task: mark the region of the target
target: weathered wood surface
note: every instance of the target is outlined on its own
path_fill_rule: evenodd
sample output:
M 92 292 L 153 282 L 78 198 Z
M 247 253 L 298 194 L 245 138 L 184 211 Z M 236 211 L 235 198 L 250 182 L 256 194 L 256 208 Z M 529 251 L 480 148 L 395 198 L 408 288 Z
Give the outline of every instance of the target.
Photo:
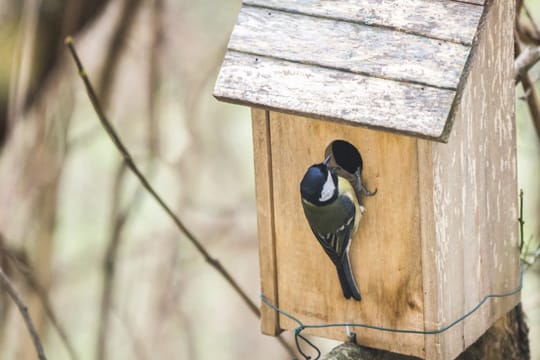
M 229 49 L 264 56 L 364 74 L 371 76 L 414 82 L 436 87 L 456 89 L 460 76 L 470 51 L 470 46 L 453 43 L 372 26 L 313 17 L 256 7 L 244 6 L 241 10 L 229 43 Z
M 450 0 L 453 1 L 457 1 L 467 3 L 475 4 L 479 5 L 483 5 L 485 4 L 485 0 Z
M 418 208 L 418 180 L 416 152 L 416 139 L 357 127 L 270 112 L 270 136 L 273 179 L 273 188 L 277 279 L 268 273 L 263 280 L 276 282 L 278 291 L 277 302 L 281 308 L 297 316 L 307 324 L 320 324 L 338 322 L 360 322 L 392 328 L 423 329 L 423 297 Z M 345 139 L 357 146 L 364 158 L 364 179 L 370 189 L 378 188 L 378 194 L 365 200 L 367 210 L 353 239 L 351 250 L 352 267 L 363 297 L 361 302 L 347 300 L 343 297 L 334 266 L 312 234 L 302 209 L 299 191 L 299 182 L 308 166 L 323 160 L 325 146 L 335 139 Z M 423 335 L 386 333 L 369 329 L 357 328 L 358 338 L 363 345 L 374 347 L 388 347 L 392 350 L 421 356 L 424 352 L 424 339 Z M 305 329 L 305 332 L 342 340 L 346 339 L 345 328 Z M 280 315 L 279 324 L 282 329 L 292 330 L 298 325 L 287 318 Z M 272 256 L 270 248 L 261 257 Z M 263 322 L 267 321 L 263 314 Z
M 530 354 L 528 340 L 528 328 L 524 320 L 525 316 L 519 304 L 510 312 L 502 317 L 477 341 L 458 357 L 458 360 L 526 360 L 530 359 Z M 412 360 L 417 358 L 384 351 L 361 347 L 351 343 L 344 343 L 335 348 L 329 353 L 323 356 L 321 360 Z
M 299 115 L 365 126 L 437 140 L 444 141 L 443 132 L 453 117 L 452 104 L 460 84 L 476 30 L 485 7 L 459 1 L 439 0 L 384 1 L 376 0 L 357 1 L 349 0 L 330 1 L 316 0 L 245 0 L 214 90 L 214 95 L 221 100 Z
M 261 109 L 252 109 L 252 124 L 254 151 L 255 183 L 257 202 L 257 223 L 259 246 L 259 262 L 261 278 L 261 291 L 266 297 L 270 301 L 274 304 L 278 305 L 277 290 L 277 277 L 274 228 L 275 213 L 274 215 L 272 161 L 270 147 L 270 139 L 269 134 L 270 130 L 269 117 L 269 112 Z M 279 320 L 277 313 L 268 307 L 263 305 L 261 308 L 261 318 L 264 319 L 261 323 L 261 329 L 264 334 L 277 336 L 280 332 Z
M 455 122 L 446 145 L 419 140 L 428 155 L 419 154 L 419 159 L 433 159 L 422 166 L 433 171 L 426 181 L 433 183 L 434 194 L 422 193 L 422 202 L 433 203 L 431 216 L 435 221 L 431 237 L 436 239 L 424 256 L 424 268 L 433 258 L 432 271 L 425 272 L 425 284 L 439 284 L 433 287 L 425 287 L 426 323 L 430 326 L 448 323 L 473 308 L 486 294 L 507 292 L 519 287 L 519 263 L 517 211 L 516 146 L 514 116 L 513 49 L 513 1 L 494 0 L 479 35 L 479 43 L 456 115 Z M 495 320 L 516 305 L 519 295 L 513 297 L 490 300 L 468 320 L 442 335 L 426 337 L 427 358 L 453 358 L 464 348 L 475 341 Z
M 227 52 L 213 94 L 219 99 L 289 112 L 302 113 L 315 118 L 340 119 L 356 124 L 416 135 L 422 137 L 437 139 L 442 135 L 455 94 L 454 91 L 372 77 L 309 65 L 295 63 L 232 51 Z
M 462 86 L 460 101 L 455 103 L 455 130 L 441 115 L 438 130 L 448 141 L 448 145 L 332 122 L 327 122 L 274 112 L 254 111 L 255 150 L 264 154 L 255 157 L 265 165 L 257 170 L 257 178 L 271 177 L 258 192 L 264 194 L 258 221 L 265 226 L 261 255 L 263 278 L 263 293 L 275 304 L 309 324 L 340 322 L 361 322 L 390 328 L 431 330 L 443 327 L 471 310 L 486 294 L 511 291 L 519 285 L 519 259 L 517 247 L 517 200 L 512 59 L 513 2 L 493 0 L 484 19 L 475 56 L 470 63 L 470 72 Z M 234 51 L 229 51 L 218 82 L 233 101 L 245 101 L 294 112 L 307 106 L 314 109 L 313 117 L 338 118 L 410 133 L 427 137 L 426 128 L 433 128 L 433 110 L 443 107 L 432 94 L 421 100 L 432 108 L 407 108 L 407 101 L 437 89 L 356 74 Z M 333 267 L 309 230 L 300 205 L 298 183 L 309 164 L 322 161 L 322 151 L 335 138 L 342 138 L 356 145 L 363 154 L 365 163 L 364 177 L 370 187 L 380 189 L 375 197 L 366 199 L 367 212 L 353 241 L 351 252 L 352 267 L 364 297 L 361 303 L 343 300 Z M 361 344 L 431 359 L 452 359 L 479 338 L 493 323 L 519 302 L 519 294 L 509 298 L 491 299 L 469 318 L 441 335 L 395 334 L 356 328 Z M 298 324 L 266 308 L 262 321 L 266 333 L 275 333 L 282 329 L 294 329 Z M 305 332 L 344 340 L 346 335 L 342 328 L 324 328 Z M 399 127 L 407 118 L 399 112 L 417 114 L 424 111 L 413 131 Z M 452 106 L 453 95 L 449 95 L 445 106 Z M 394 90 L 405 85 L 409 90 Z M 359 85 L 366 92 L 358 92 Z
M 438 39 L 462 43 L 470 45 L 473 40 L 479 20 L 483 11 L 483 7 L 473 4 L 482 4 L 483 0 L 454 1 L 444 0 L 419 0 L 397 1 L 365 0 L 361 1 L 353 0 L 255 0 L 243 0 L 244 5 L 255 5 L 263 7 L 314 16 L 391 28 Z M 296 31 L 293 26 L 289 31 Z

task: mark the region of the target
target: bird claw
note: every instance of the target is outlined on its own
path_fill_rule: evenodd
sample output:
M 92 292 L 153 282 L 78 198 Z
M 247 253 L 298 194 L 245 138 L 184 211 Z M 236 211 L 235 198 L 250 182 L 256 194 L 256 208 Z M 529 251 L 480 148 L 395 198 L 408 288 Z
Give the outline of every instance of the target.
M 363 186 L 362 185 L 361 190 L 362 194 L 365 196 L 373 196 L 377 193 L 378 189 L 377 188 L 372 192 L 371 192 L 366 188 Z

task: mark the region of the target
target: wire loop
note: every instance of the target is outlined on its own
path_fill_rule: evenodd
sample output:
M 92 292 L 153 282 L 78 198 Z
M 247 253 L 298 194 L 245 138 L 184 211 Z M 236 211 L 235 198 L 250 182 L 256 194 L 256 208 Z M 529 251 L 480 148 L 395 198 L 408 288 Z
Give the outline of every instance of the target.
M 259 294 L 263 303 L 281 314 L 296 322 L 299 326 L 294 329 L 296 347 L 305 360 L 311 360 L 312 358 L 304 352 L 299 342 L 299 338 L 301 339 L 317 352 L 317 356 L 313 360 L 319 360 L 321 353 L 318 347 L 301 334 L 303 330 L 310 329 L 336 327 L 358 327 L 387 332 L 412 334 L 429 335 L 436 335 L 445 332 L 470 316 L 474 313 L 490 298 L 500 298 L 512 296 L 520 292 L 523 286 L 523 278 L 525 266 L 521 265 L 520 278 L 519 286 L 514 290 L 504 293 L 495 293 L 484 296 L 480 302 L 470 310 L 460 317 L 441 328 L 433 330 L 425 330 L 399 329 L 389 328 L 360 323 L 340 323 L 318 324 L 305 324 L 295 316 L 281 309 L 273 304 L 262 294 Z

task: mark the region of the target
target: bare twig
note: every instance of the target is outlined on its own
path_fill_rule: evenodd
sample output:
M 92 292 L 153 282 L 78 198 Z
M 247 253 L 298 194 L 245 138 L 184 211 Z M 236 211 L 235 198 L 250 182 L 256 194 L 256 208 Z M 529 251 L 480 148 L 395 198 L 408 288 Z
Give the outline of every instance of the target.
M 521 17 L 521 13 L 523 6 L 524 0 L 516 0 L 515 9 L 515 19 L 514 26 L 516 33 L 517 31 L 519 36 L 519 21 Z
M 109 318 L 113 296 L 117 253 L 120 243 L 120 233 L 125 223 L 126 217 L 120 215 L 120 204 L 121 186 L 124 175 L 127 169 L 123 161 L 117 170 L 115 177 L 112 194 L 111 207 L 111 218 L 113 222 L 104 261 L 103 286 L 101 300 L 96 351 L 96 359 L 105 359 L 106 353 L 106 343 L 108 338 Z
M 101 300 L 96 349 L 96 360 L 106 359 L 107 342 L 109 338 L 109 321 L 114 292 L 116 261 L 121 238 L 121 233 L 127 220 L 127 211 L 122 213 L 120 209 L 120 196 L 126 171 L 126 164 L 122 161 L 118 166 L 115 177 L 111 208 L 111 214 L 112 224 L 103 265 L 103 286 L 101 294 Z M 107 51 L 102 71 L 97 82 L 98 93 L 102 102 L 107 106 L 111 97 L 111 91 L 114 79 L 122 53 L 125 48 L 124 43 L 133 26 L 135 18 L 142 4 L 142 0 L 124 0 L 122 9 Z
M 134 162 L 129 152 L 121 140 L 110 122 L 107 118 L 92 86 L 73 44 L 73 38 L 67 37 L 65 41 L 67 47 L 68 47 L 82 79 L 90 99 L 101 123 L 125 161 L 127 167 L 131 170 L 141 183 L 142 185 L 172 220 L 178 228 L 195 247 L 199 253 L 203 256 L 204 260 L 220 274 L 242 299 L 247 306 L 256 316 L 260 317 L 260 310 L 256 305 L 240 287 L 239 285 L 219 261 L 212 257 L 206 249 L 194 235 L 156 192 Z M 281 338 L 278 338 L 281 344 L 286 348 L 289 353 L 295 355 L 291 346 Z
M 524 71 L 520 77 L 524 92 L 526 94 L 526 98 L 533 123 L 535 127 L 538 136 L 540 139 L 540 98 L 528 73 Z M 517 58 L 519 58 L 522 52 L 521 46 L 516 36 L 515 43 L 515 53 Z
M 514 62 L 514 72 L 515 78 L 519 77 L 533 67 L 540 59 L 540 47 L 533 48 L 527 47 L 521 52 Z
M 23 274 L 26 276 L 29 283 L 36 293 L 52 325 L 56 330 L 69 355 L 72 360 L 79 359 L 65 329 L 60 323 L 53 308 L 48 295 L 44 288 L 38 282 L 35 276 L 31 273 L 27 274 Z
M 158 154 L 160 141 L 159 110 L 156 104 L 155 97 L 159 87 L 160 74 L 159 59 L 162 54 L 161 49 L 163 38 L 163 22 L 162 17 L 164 8 L 163 0 L 154 0 L 152 11 L 152 19 L 153 37 L 149 55 L 148 70 L 149 93 L 148 94 L 148 110 L 149 114 L 148 123 L 148 144 L 149 154 L 151 159 Z
M 260 312 L 258 308 L 255 304 L 239 286 L 224 267 L 215 259 L 210 255 L 206 249 L 188 228 L 184 224 L 157 193 L 133 161 L 129 152 L 118 136 L 112 125 L 106 117 L 74 47 L 72 37 L 67 37 L 66 43 L 78 68 L 81 78 L 82 78 L 91 101 L 102 125 L 104 127 L 117 149 L 121 154 L 127 166 L 135 175 L 144 187 L 173 221 L 177 227 L 195 247 L 207 262 L 218 271 L 240 296 L 253 313 L 260 317 Z
M 25 323 L 33 341 L 34 346 L 39 359 L 42 360 L 46 360 L 46 358 L 41 341 L 38 335 L 37 331 L 31 318 L 29 314 L 28 309 L 15 288 L 7 276 L 4 272 L 2 268 L 0 268 L 0 279 L 2 286 L 15 303 Z
M 137 334 L 136 327 L 130 320 L 128 316 L 121 314 L 113 305 L 112 312 L 116 317 L 120 325 L 121 325 L 127 336 L 132 342 L 133 354 L 134 359 L 144 360 L 152 358 L 148 354 L 148 352 L 143 345 L 142 337 Z
M 110 98 L 110 93 L 114 80 L 114 76 L 116 72 L 117 65 L 121 57 L 119 56 L 124 47 L 123 44 L 127 35 L 130 31 L 138 11 L 142 2 L 141 0 L 124 0 L 122 11 L 117 24 L 113 32 L 113 36 L 106 52 L 107 56 L 103 66 L 103 70 L 100 75 L 97 82 L 97 92 L 102 100 L 106 107 Z
M 11 73 L 14 75 L 11 82 L 12 86 L 10 93 L 8 109 L 8 121 L 11 127 L 21 114 L 22 114 L 31 81 L 31 74 L 32 72 L 36 38 L 37 34 L 39 11 L 41 0 L 25 0 L 23 10 L 23 17 L 20 28 L 21 38 L 18 42 L 21 46 L 21 49 L 15 53 L 14 57 L 19 57 L 13 61 L 14 67 L 19 66 Z
M 517 32 L 517 36 L 524 44 L 536 46 L 540 46 L 540 32 L 535 22 L 530 13 L 523 0 L 517 0 L 516 4 L 516 8 L 515 29 Z M 523 12 L 527 16 L 521 16 Z
M 523 253 L 524 239 L 523 241 L 524 236 L 523 231 L 524 233 L 524 225 L 525 223 L 523 217 L 523 201 L 524 193 L 522 189 L 520 189 L 519 196 L 519 213 L 518 222 L 520 226 L 520 240 L 519 245 L 520 253 Z
M 531 236 L 530 235 L 529 239 L 525 243 L 524 250 L 521 251 L 521 253 L 520 257 L 522 262 L 526 265 L 524 269 L 527 269 L 534 265 L 539 257 L 540 257 L 540 243 L 538 243 L 535 250 L 533 251 L 529 251 L 529 249 L 535 237 Z
M 536 43 L 538 43 L 540 40 L 540 29 L 536 23 L 528 7 L 524 2 L 523 4 L 523 8 L 527 17 L 530 21 L 531 26 L 534 30 L 534 35 Z
M 9 248 L 2 244 L 3 236 L 0 232 L 0 267 L 4 267 L 7 271 L 6 265 L 11 264 L 26 280 L 31 289 L 35 292 L 53 327 L 57 332 L 69 355 L 72 360 L 77 360 L 78 357 L 64 327 L 62 325 L 58 319 L 45 289 L 34 274 L 28 261 L 28 257 L 25 251 L 17 250 Z
M 531 48 L 527 46 L 520 54 L 516 56 L 514 67 L 516 81 L 520 82 L 520 76 L 534 66 L 540 59 L 540 34 L 540 30 L 533 18 L 527 6 L 521 0 L 517 2 L 516 15 L 516 19 L 515 23 L 517 36 L 515 41 L 521 40 L 523 43 L 535 45 Z M 521 16 L 521 9 L 523 9 L 527 19 Z

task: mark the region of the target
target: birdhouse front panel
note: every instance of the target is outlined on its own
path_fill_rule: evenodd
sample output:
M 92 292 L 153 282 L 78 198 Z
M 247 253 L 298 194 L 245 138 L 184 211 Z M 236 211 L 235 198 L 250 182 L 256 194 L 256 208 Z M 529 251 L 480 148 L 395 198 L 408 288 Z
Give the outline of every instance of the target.
M 274 281 L 277 291 L 276 303 L 281 308 L 298 316 L 306 323 L 360 322 L 387 327 L 423 330 L 422 248 L 420 241 L 417 146 L 417 139 L 386 133 L 379 134 L 372 130 L 270 112 L 268 121 L 271 165 L 274 220 L 275 273 L 262 274 L 263 282 Z M 363 157 L 366 186 L 379 189 L 376 195 L 365 199 L 366 210 L 357 232 L 353 238 L 350 251 L 351 265 L 362 296 L 361 302 L 344 299 L 336 273 L 336 269 L 312 234 L 300 205 L 299 182 L 307 166 L 320 161 L 322 150 L 335 139 L 344 139 L 357 146 Z M 405 335 L 396 340 L 393 334 L 381 334 L 373 330 L 354 329 L 364 345 L 375 347 L 384 347 L 393 342 L 391 349 L 421 356 L 423 352 L 424 340 L 421 335 Z M 342 340 L 347 340 L 345 328 L 329 328 L 311 331 L 312 333 Z M 280 329 L 292 330 L 298 325 L 282 315 L 278 320 Z M 254 127 L 265 127 L 266 119 L 262 116 L 262 123 L 254 123 Z
M 219 99 L 252 106 L 262 296 L 274 305 L 298 318 L 305 324 L 352 323 L 405 331 L 399 333 L 361 327 L 353 328 L 359 344 L 430 359 L 453 359 L 474 342 L 498 319 L 519 302 L 519 262 L 517 216 L 516 147 L 514 122 L 513 41 L 514 2 L 505 0 L 411 0 L 407 1 L 347 0 L 245 0 L 213 93 Z M 261 308 L 263 333 L 273 335 L 296 328 L 298 324 L 264 303 Z M 345 327 L 306 328 L 304 332 L 344 341 L 347 337 Z M 349 162 L 333 152 L 335 141 L 347 143 L 360 152 L 362 161 L 358 167 L 353 151 Z M 337 215 L 312 215 L 329 204 Z M 354 233 L 349 203 L 356 199 L 354 225 L 359 225 Z M 491 294 L 506 296 L 490 298 L 474 312 L 469 312 Z M 335 232 L 326 232 L 330 224 L 337 224 Z

